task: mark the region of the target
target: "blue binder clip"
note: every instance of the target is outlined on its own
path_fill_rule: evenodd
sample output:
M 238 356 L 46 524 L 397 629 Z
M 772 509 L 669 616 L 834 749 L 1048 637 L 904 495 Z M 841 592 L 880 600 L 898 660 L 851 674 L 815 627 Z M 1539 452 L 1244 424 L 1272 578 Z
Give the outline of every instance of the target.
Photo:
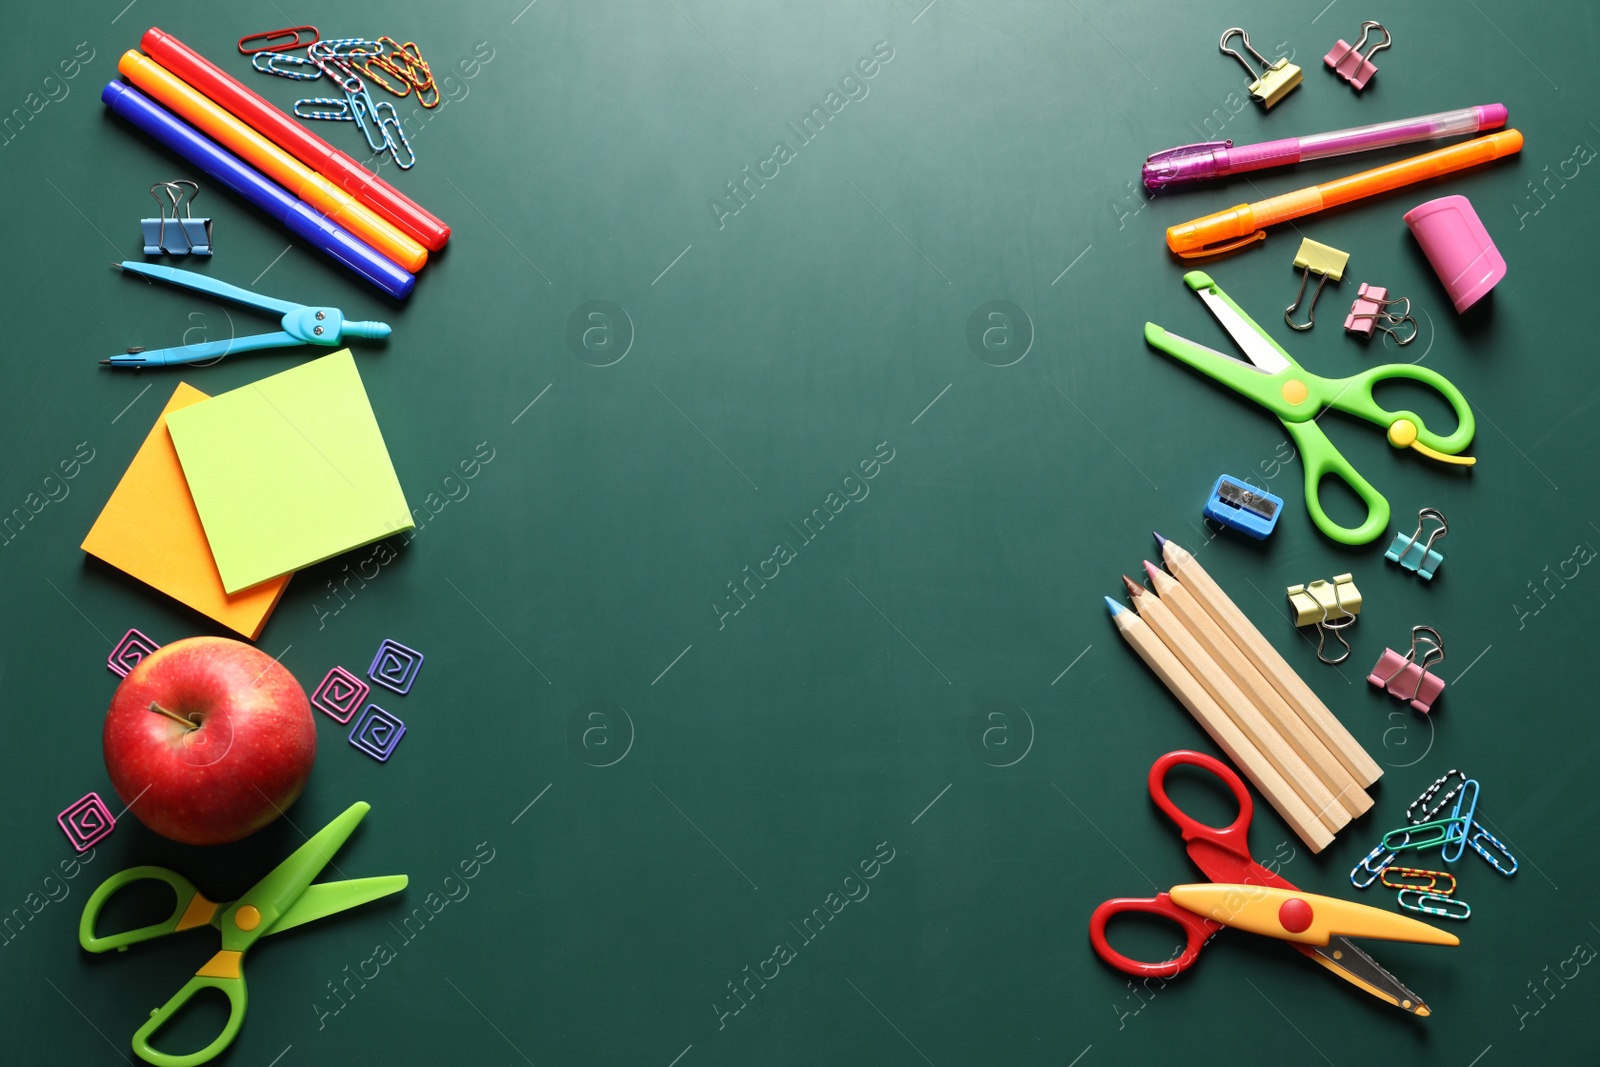
M 1204 516 L 1256 539 L 1263 540 L 1273 532 L 1284 504 L 1281 498 L 1247 485 L 1237 479 L 1224 475 L 1218 479 L 1204 508 Z
M 1397 531 L 1392 543 L 1385 553 L 1385 558 L 1415 572 L 1423 579 L 1430 580 L 1443 561 L 1442 554 L 1433 548 L 1434 543 L 1448 534 L 1448 521 L 1441 511 L 1431 508 L 1424 508 L 1419 513 L 1419 523 L 1415 532 L 1408 536 Z M 1424 528 L 1431 519 L 1438 526 L 1432 530 L 1425 542 L 1420 540 Z
M 160 218 L 141 220 L 145 255 L 212 255 L 212 218 L 192 218 L 190 206 L 198 194 L 198 183 L 183 179 L 153 184 L 148 191 L 160 208 Z M 179 218 L 178 209 L 181 204 L 184 216 Z M 186 197 L 182 189 L 185 185 L 190 189 Z M 172 213 L 169 219 L 167 212 L 169 205 Z

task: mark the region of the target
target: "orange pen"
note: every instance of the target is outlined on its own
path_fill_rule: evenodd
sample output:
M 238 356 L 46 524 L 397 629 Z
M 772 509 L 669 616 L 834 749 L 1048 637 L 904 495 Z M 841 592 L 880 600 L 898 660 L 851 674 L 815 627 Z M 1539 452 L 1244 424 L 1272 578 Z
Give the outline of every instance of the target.
M 264 172 L 269 177 L 407 271 L 414 273 L 425 264 L 428 250 L 348 194 L 288 154 L 150 58 L 130 49 L 121 59 L 117 69 L 135 85 Z
M 1512 128 L 1329 182 L 1228 209 L 1167 229 L 1167 242 L 1171 250 L 1182 258 L 1198 258 L 1230 251 L 1265 238 L 1264 227 L 1496 159 L 1521 151 L 1524 137 Z

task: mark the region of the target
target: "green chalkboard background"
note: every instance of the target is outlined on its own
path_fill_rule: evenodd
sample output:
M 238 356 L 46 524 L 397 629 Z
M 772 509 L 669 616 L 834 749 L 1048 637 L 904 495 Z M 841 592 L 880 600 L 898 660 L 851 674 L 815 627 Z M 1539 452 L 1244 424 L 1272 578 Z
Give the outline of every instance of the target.
M 2 714 L 0 1011 L 9 1063 L 120 1063 L 136 1026 L 217 947 L 208 930 L 99 959 L 76 947 L 78 912 L 100 879 L 131 864 L 167 863 L 228 900 L 354 799 L 374 809 L 336 861 L 343 876 L 408 873 L 407 894 L 261 944 L 247 960 L 252 1010 L 225 1064 L 1094 1064 L 1156 1061 L 1497 1064 L 1593 1056 L 1595 884 L 1595 546 L 1600 546 L 1593 244 L 1600 207 L 1597 9 L 1582 3 L 1237 4 L 564 2 L 210 5 L 116 1 L 10 10 L 1 97 L 7 348 L 0 514 L 55 493 L 0 549 Z M 106 269 L 138 252 L 148 184 L 190 171 L 104 110 L 97 93 L 149 25 L 173 31 L 280 105 L 323 90 L 253 74 L 233 46 L 239 35 L 292 23 L 419 41 L 447 97 L 411 127 L 419 165 L 391 179 L 455 228 L 404 306 L 386 301 L 224 191 L 203 191 L 218 254 L 180 264 L 251 288 L 394 323 L 393 338 L 356 355 L 406 494 L 427 522 L 374 576 L 361 551 L 298 574 L 258 643 L 312 688 L 335 663 L 360 671 L 384 636 L 427 654 L 416 689 L 388 704 L 410 731 L 386 766 L 363 756 L 321 715 L 319 766 L 289 818 L 234 846 L 199 850 L 159 839 L 128 816 L 70 881 L 56 813 L 90 789 L 112 797 L 99 750 L 109 647 L 131 625 L 161 642 L 219 630 L 84 556 L 77 546 L 178 380 L 218 393 L 297 364 L 307 351 L 253 354 L 182 372 L 111 373 L 95 361 L 119 350 L 271 329 L 253 314 Z M 1482 780 L 1481 814 L 1523 861 L 1511 880 L 1468 855 L 1458 872 L 1473 913 L 1457 949 L 1377 944 L 1372 954 L 1433 1004 L 1433 1019 L 1404 1017 L 1263 938 L 1226 933 L 1185 978 L 1137 990 L 1090 953 L 1085 921 L 1097 902 L 1196 879 L 1174 832 L 1147 799 L 1144 774 L 1161 752 L 1211 744 L 1113 634 L 1101 601 L 1153 551 L 1152 528 L 1189 546 L 1386 768 L 1374 811 L 1314 858 L 1262 804 L 1252 846 L 1305 889 L 1357 898 L 1346 873 L 1427 783 L 1454 766 Z M 1148 200 L 1136 183 L 1146 153 L 1215 135 L 1251 142 L 1499 100 L 1527 139 L 1521 158 L 1277 229 L 1262 247 L 1208 267 L 1312 371 L 1339 377 L 1383 361 L 1420 359 L 1461 385 L 1479 415 L 1470 474 L 1393 451 L 1370 425 L 1330 418 L 1329 434 L 1394 504 L 1397 528 L 1431 504 L 1454 524 L 1432 584 L 1315 533 L 1278 423 L 1143 345 L 1144 320 L 1227 348 L 1161 240 L 1167 224 L 1411 154 L 1406 148 Z M 1458 318 L 1399 216 L 1446 192 L 1470 195 L 1510 266 L 1485 306 Z M 1368 599 L 1346 665 L 1326 668 L 1286 621 L 1283 586 L 1349 570 Z M 1428 719 L 1364 684 L 1374 659 L 1423 623 L 1446 636 L 1448 690 Z M 1251 476 L 1289 502 L 1266 545 L 1204 531 L 1199 508 L 1220 472 Z M 1305 67 L 1305 83 L 1269 115 L 1243 100 L 1244 72 L 1214 45 L 1230 23 Z M 1352 253 L 1310 334 L 1281 329 L 1300 234 Z M 1362 280 L 1413 298 L 1422 336 L 1406 350 L 1346 337 L 1338 324 Z M 1378 17 L 1396 40 L 1362 95 L 1321 67 L 1322 54 Z M 789 129 L 833 91 L 844 104 L 809 142 Z M 197 1011 L 172 1042 L 202 1043 L 220 1016 Z M 69 483 L 44 482 L 81 444 L 93 457 Z M 778 977 L 731 991 L 787 943 Z M 735 600 L 728 585 L 776 565 L 779 575 Z M 1122 943 L 1160 951 L 1169 932 L 1130 929 Z M 802 919 L 856 895 L 809 941 Z M 354 153 L 358 131 L 329 122 L 318 131 Z M 748 180 L 783 141 L 789 148 L 764 186 Z M 446 879 L 475 856 L 492 856 L 469 883 Z M 843 507 L 808 541 L 801 520 Z M 431 892 L 441 911 L 401 932 Z M 465 482 L 459 463 L 492 456 Z

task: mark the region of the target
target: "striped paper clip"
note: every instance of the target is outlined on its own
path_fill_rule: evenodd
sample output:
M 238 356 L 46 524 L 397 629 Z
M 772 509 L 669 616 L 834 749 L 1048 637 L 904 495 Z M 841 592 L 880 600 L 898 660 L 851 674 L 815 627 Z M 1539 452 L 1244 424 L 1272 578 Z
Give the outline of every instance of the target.
M 1467 843 L 1498 871 L 1508 877 L 1514 875 L 1518 868 L 1518 862 L 1505 845 L 1479 824 L 1474 822 L 1472 833 Z
M 1351 871 L 1350 879 L 1354 887 L 1364 889 L 1377 882 L 1393 860 L 1397 858 L 1397 853 L 1380 844 L 1371 851 Z
M 1420 892 L 1410 889 L 1402 889 L 1398 894 L 1398 904 L 1404 909 L 1453 920 L 1464 920 L 1470 917 L 1471 909 L 1467 903 L 1458 899 L 1434 893 Z M 1412 899 L 1408 901 L 1407 894 L 1412 894 Z
M 355 116 L 347 98 L 305 98 L 294 102 L 293 113 L 296 118 L 341 121 L 354 121 Z
M 252 65 L 258 71 L 296 80 L 314 80 L 323 76 L 323 68 L 320 63 L 308 58 L 275 51 L 261 51 L 253 54 Z
M 1456 876 L 1449 872 L 1431 870 L 1400 866 L 1390 866 L 1383 869 L 1381 876 L 1381 884 L 1388 888 L 1449 896 L 1453 894 L 1457 885 Z M 1448 886 L 1441 887 L 1441 880 L 1447 880 Z M 1396 876 L 1393 881 L 1391 875 Z

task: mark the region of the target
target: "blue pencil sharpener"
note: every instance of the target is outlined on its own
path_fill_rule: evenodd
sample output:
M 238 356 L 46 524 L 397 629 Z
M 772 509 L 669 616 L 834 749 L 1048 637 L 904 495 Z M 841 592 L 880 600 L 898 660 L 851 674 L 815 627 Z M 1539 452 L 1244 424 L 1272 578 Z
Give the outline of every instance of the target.
M 1203 512 L 1205 517 L 1259 540 L 1264 540 L 1273 532 L 1283 507 L 1283 499 L 1248 485 L 1237 479 L 1223 474 L 1215 483 Z

